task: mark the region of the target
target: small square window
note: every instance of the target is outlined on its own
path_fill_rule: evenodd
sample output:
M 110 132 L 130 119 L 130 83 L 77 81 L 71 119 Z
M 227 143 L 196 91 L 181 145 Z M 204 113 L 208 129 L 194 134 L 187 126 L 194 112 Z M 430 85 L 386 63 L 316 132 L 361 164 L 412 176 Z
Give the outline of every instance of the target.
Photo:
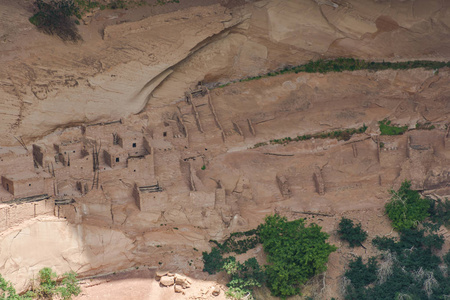
M 136 148 L 137 144 L 135 143 L 133 143 L 132 146 L 134 148 Z
M 31 184 L 28 185 L 31 186 Z
M 163 132 L 163 136 L 166 137 L 167 136 L 167 132 Z
M 119 162 L 119 157 L 118 157 L 114 160 L 117 162 Z

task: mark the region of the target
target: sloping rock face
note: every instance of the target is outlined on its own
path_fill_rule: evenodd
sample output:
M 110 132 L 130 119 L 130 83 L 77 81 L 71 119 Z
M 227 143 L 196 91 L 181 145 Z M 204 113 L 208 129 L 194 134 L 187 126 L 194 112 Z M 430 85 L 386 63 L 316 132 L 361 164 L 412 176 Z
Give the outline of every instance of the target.
M 139 9 L 116 12 L 106 11 L 97 13 L 89 25 L 79 27 L 85 42 L 78 44 L 63 43 L 56 38 L 41 34 L 27 21 L 33 11 L 28 2 L 8 0 L 2 2 L 0 58 L 2 69 L 0 76 L 0 131 L 7 133 L 0 137 L 0 145 L 16 144 L 15 136 L 21 136 L 27 141 L 44 135 L 57 128 L 88 122 L 115 120 L 141 111 L 149 99 L 153 105 L 164 105 L 182 96 L 185 88 L 200 81 L 225 81 L 234 78 L 251 75 L 289 64 L 299 64 L 311 59 L 346 56 L 380 60 L 417 59 L 448 59 L 450 46 L 449 35 L 450 4 L 440 0 L 405 1 L 393 3 L 382 1 L 321 1 L 267 0 L 254 2 L 228 10 L 219 5 L 198 7 L 150 17 L 134 22 L 104 26 L 116 18 L 122 22 L 139 13 Z
M 201 80 L 208 82 L 226 82 L 231 78 L 239 78 L 264 72 L 289 65 L 297 65 L 312 60 L 339 57 L 350 57 L 380 61 L 390 61 L 420 59 L 441 60 L 450 60 L 450 41 L 447 37 L 449 33 L 450 3 L 443 1 L 398 1 L 391 3 L 387 1 L 359 0 L 350 1 L 266 0 L 256 2 L 239 10 L 240 14 L 250 16 L 243 23 L 229 30 L 227 35 L 203 48 L 198 53 L 179 64 L 167 80 L 153 93 L 153 97 L 149 103 L 163 103 L 164 99 L 181 96 L 173 86 L 186 87 Z
M 137 22 L 109 26 L 104 29 L 102 40 L 99 33 L 85 32 L 86 41 L 79 44 L 65 44 L 54 37 L 46 36 L 36 31 L 25 17 L 27 12 L 22 10 L 22 15 L 15 14 L 23 31 L 15 32 L 16 36 L 8 35 L 8 27 L 4 36 L 12 41 L 2 45 L 2 72 L 0 76 L 0 100 L 2 118 L 0 130 L 12 135 L 2 135 L 0 142 L 3 145 L 11 143 L 14 135 L 28 139 L 48 133 L 57 127 L 103 120 L 116 120 L 133 113 L 137 113 L 143 108 L 150 93 L 171 71 L 171 67 L 191 54 L 196 46 L 206 39 L 224 30 L 228 26 L 223 22 L 231 20 L 230 12 L 219 5 L 199 7 L 151 17 Z M 15 12 L 8 4 L 1 4 L 0 9 L 4 14 Z M 87 34 L 94 34 L 98 37 L 92 38 Z M 12 20 L 6 18 L 5 23 Z

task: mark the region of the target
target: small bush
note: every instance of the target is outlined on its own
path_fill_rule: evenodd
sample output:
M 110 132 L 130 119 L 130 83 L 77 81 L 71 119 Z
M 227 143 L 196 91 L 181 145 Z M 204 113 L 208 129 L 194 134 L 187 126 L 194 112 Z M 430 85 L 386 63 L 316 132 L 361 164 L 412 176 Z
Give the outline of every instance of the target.
M 381 135 L 400 135 L 407 131 L 408 130 L 408 126 L 404 126 L 398 127 L 400 126 L 391 125 L 391 121 L 386 119 L 379 121 L 379 126 L 381 133 Z
M 71 17 L 76 16 L 81 17 L 79 9 L 75 4 L 73 0 L 58 0 L 60 1 L 53 0 L 46 2 L 43 0 L 35 0 L 35 5 L 37 12 L 28 20 L 40 30 L 49 35 L 56 35 L 63 40 L 76 42 L 82 39 L 78 32 L 78 28 L 76 27 L 75 22 Z
M 57 292 L 60 296 L 62 299 L 67 300 L 71 299 L 73 294 L 75 297 L 81 293 L 81 289 L 79 285 L 78 280 L 76 277 L 77 274 L 74 272 L 68 272 L 63 275 L 64 277 L 60 284 L 57 288 Z
M 338 232 L 340 235 L 341 239 L 345 240 L 349 243 L 350 247 L 353 247 L 361 245 L 361 243 L 365 241 L 367 237 L 367 233 L 363 230 L 362 231 L 361 225 L 360 223 L 355 226 L 354 225 L 353 221 L 344 217 L 340 220 Z
M 417 128 L 415 129 L 424 130 L 431 130 L 435 129 L 435 126 L 433 125 L 429 122 L 423 123 L 417 122 L 415 127 Z
M 237 299 L 238 300 L 246 297 L 246 299 L 253 299 L 252 292 L 255 287 L 261 287 L 264 282 L 265 278 L 264 270 L 260 266 L 255 258 L 251 258 L 246 261 L 242 264 L 236 261 L 235 257 L 230 257 L 224 264 L 223 268 L 227 274 L 231 275 L 231 279 L 227 285 L 230 288 L 227 292 L 227 296 L 233 299 Z
M 210 274 L 214 274 L 217 272 L 221 271 L 225 261 L 221 254 L 219 249 L 213 247 L 210 253 L 204 252 L 202 252 L 204 265 L 203 271 L 208 273 Z
M 450 228 L 450 202 L 447 198 L 443 201 L 439 199 L 435 201 L 430 201 L 430 207 L 429 212 L 431 221 L 438 224 L 439 226 L 442 225 L 447 226 L 445 227 Z

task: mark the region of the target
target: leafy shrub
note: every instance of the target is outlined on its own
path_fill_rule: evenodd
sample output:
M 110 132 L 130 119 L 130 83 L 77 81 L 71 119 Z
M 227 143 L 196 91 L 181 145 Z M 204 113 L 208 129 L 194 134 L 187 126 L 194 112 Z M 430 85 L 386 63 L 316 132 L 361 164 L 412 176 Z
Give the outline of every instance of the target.
M 57 274 L 52 271 L 51 268 L 44 268 L 39 271 L 39 285 L 35 291 L 34 291 L 36 294 L 38 298 L 48 298 L 52 299 L 55 294 L 56 294 L 56 282 Z
M 361 225 L 360 223 L 355 226 L 354 225 L 353 221 L 344 217 L 340 220 L 338 232 L 340 235 L 341 239 L 345 240 L 349 242 L 350 247 L 354 247 L 359 245 L 366 240 L 367 236 L 367 234 L 363 229 L 362 231 Z
M 0 273 L 0 299 L 3 300 L 29 300 L 33 299 L 34 295 L 32 292 L 28 292 L 25 294 L 21 296 L 18 295 L 15 289 L 11 283 L 11 282 L 5 280 Z
M 315 224 L 305 227 L 303 219 L 288 222 L 286 218 L 278 215 L 267 216 L 264 223 L 259 226 L 259 231 L 262 242 L 270 264 L 266 266 L 267 285 L 274 296 L 279 296 L 283 298 L 300 293 L 300 288 L 309 278 L 326 270 L 326 265 L 329 254 L 336 250 L 336 247 L 327 243 L 328 234 L 321 231 L 321 227 Z
M 351 284 L 349 288 L 357 290 L 352 292 L 354 293 L 364 287 L 376 281 L 377 279 L 377 275 L 376 271 L 378 265 L 375 257 L 369 258 L 367 265 L 362 262 L 362 258 L 359 256 L 354 260 L 349 263 L 349 270 L 345 271 L 345 276 L 350 280 Z
M 227 285 L 230 288 L 227 292 L 227 296 L 233 299 L 241 299 L 245 297 L 248 299 L 253 299 L 252 294 L 253 288 L 257 287 L 261 287 L 264 282 L 265 278 L 264 270 L 260 266 L 255 258 L 251 258 L 246 261 L 242 264 L 236 261 L 235 257 L 230 257 L 224 264 L 223 269 L 232 277 Z
M 426 199 L 422 199 L 418 192 L 410 189 L 411 185 L 409 181 L 404 181 L 398 191 L 391 190 L 392 198 L 385 206 L 385 210 L 392 222 L 392 226 L 397 230 L 401 230 L 414 228 L 429 215 L 428 211 L 430 207 L 430 201 Z
M 424 130 L 431 130 L 435 129 L 435 126 L 433 125 L 429 122 L 423 123 L 417 122 L 415 127 L 417 128 L 415 129 Z
M 213 243 L 219 248 L 221 253 L 228 253 L 233 252 L 237 254 L 241 254 L 246 253 L 249 249 L 253 249 L 257 244 L 261 243 L 259 235 L 258 229 L 255 229 L 244 232 L 239 232 L 231 233 L 229 238 L 227 238 L 222 244 L 214 240 L 209 241 Z M 246 238 L 240 239 L 242 237 Z
M 46 2 L 43 0 L 35 0 L 35 5 L 37 12 L 28 20 L 40 30 L 49 35 L 56 35 L 65 41 L 78 41 L 82 39 L 75 24 L 74 20 L 71 19 L 72 16 L 80 16 L 79 8 L 75 4 L 73 0 L 53 0 Z
M 210 274 L 214 274 L 217 272 L 221 271 L 225 261 L 221 254 L 220 250 L 214 247 L 211 251 L 210 253 L 204 252 L 202 252 L 203 257 L 204 267 L 203 271 L 208 273 Z
M 431 221 L 438 224 L 439 226 L 442 225 L 447 226 L 445 227 L 450 228 L 450 201 L 446 198 L 445 201 L 439 199 L 435 201 L 430 201 L 430 207 L 429 212 Z
M 57 292 L 60 296 L 62 299 L 67 300 L 71 299 L 73 294 L 75 297 L 81 293 L 81 289 L 79 285 L 78 280 L 76 277 L 77 274 L 74 272 L 68 272 L 63 275 L 64 277 L 60 284 L 57 288 Z
M 381 133 L 381 135 L 400 135 L 407 131 L 408 130 L 408 126 L 400 126 L 402 127 L 392 125 L 390 120 L 385 119 L 381 121 L 379 121 L 379 125 Z

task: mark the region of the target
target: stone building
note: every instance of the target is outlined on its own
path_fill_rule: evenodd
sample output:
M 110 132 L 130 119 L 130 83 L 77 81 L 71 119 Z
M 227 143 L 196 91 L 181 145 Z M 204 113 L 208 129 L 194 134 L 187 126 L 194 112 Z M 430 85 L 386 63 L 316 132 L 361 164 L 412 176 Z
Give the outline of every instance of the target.
M 146 154 L 147 154 L 147 152 L 144 146 L 144 137 L 142 133 L 134 132 L 125 132 L 118 134 L 117 142 L 119 146 L 123 148 L 124 150 L 128 151 L 129 156 L 142 156 Z
M 59 144 L 54 144 L 54 147 L 57 153 L 57 160 L 63 164 L 65 166 L 70 166 L 71 159 L 76 158 L 82 156 L 82 151 L 84 148 L 83 142 L 79 141 L 67 141 Z
M 112 168 L 123 168 L 127 167 L 128 151 L 127 151 L 119 146 L 114 146 L 104 150 L 103 154 L 104 160 L 107 165 Z
M 140 211 L 147 212 L 158 212 L 165 211 L 169 207 L 168 202 L 168 195 L 166 191 L 165 191 L 157 184 L 146 186 L 138 186 L 136 183 L 133 190 L 133 195 L 136 204 Z
M 4 175 L 1 177 L 2 181 L 2 185 L 4 189 L 14 196 L 14 198 L 21 198 L 34 196 L 46 194 L 53 195 L 53 179 L 51 175 L 45 172 L 37 173 L 26 171 L 25 172 L 10 174 L 12 175 Z

